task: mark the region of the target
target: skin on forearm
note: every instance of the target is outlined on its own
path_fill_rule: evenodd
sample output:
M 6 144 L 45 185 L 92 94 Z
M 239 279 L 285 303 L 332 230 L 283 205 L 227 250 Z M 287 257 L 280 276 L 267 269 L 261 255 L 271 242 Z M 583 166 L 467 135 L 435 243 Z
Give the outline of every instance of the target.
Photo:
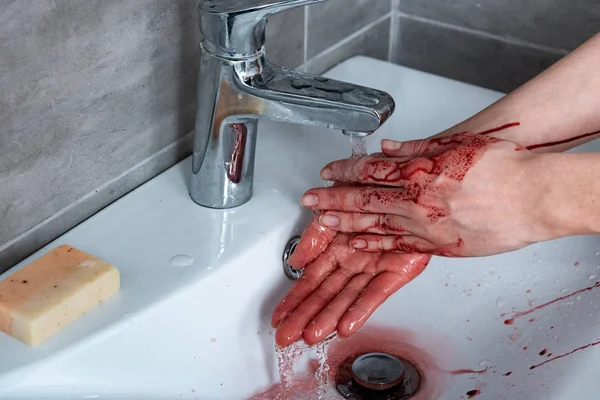
M 600 179 L 598 179 L 598 168 L 600 164 L 600 154 L 594 153 L 548 153 L 535 158 L 530 166 L 531 174 L 527 174 L 531 178 L 532 192 L 536 198 L 531 200 L 537 202 L 535 219 L 540 223 L 536 224 L 546 237 L 532 238 L 545 240 L 577 235 L 592 234 L 600 234 Z
M 538 76 L 492 105 L 469 119 L 437 135 L 444 136 L 466 131 L 476 133 L 491 131 L 489 135 L 518 143 L 536 152 L 561 152 L 586 142 L 600 137 L 600 40 L 600 34 L 597 34 L 577 49 Z

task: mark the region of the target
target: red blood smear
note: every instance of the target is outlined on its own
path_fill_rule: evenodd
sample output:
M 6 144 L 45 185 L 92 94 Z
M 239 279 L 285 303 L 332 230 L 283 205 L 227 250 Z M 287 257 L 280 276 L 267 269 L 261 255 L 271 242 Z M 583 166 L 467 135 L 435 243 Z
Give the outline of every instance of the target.
M 506 129 L 509 128 L 517 126 L 521 126 L 519 122 L 512 122 L 514 123 L 509 123 L 496 128 L 494 128 L 481 132 L 480 132 L 477 134 L 484 135 L 485 135 L 498 132 Z
M 490 367 L 486 367 L 486 368 L 481 370 L 463 369 L 451 371 L 449 372 L 453 375 L 457 375 L 474 374 L 480 374 L 478 375 L 484 374 L 487 372 Z
M 231 124 L 231 128 L 236 132 L 235 137 L 235 144 L 227 174 L 230 181 L 234 183 L 238 183 L 240 182 L 243 169 L 243 164 L 247 134 L 247 128 L 245 124 L 237 123 Z
M 523 350 L 527 350 L 528 348 L 526 345 L 524 348 L 523 346 Z
M 210 341 L 212 343 L 216 342 L 218 340 L 215 338 L 210 338 L 209 342 Z
M 549 147 L 553 146 L 567 143 L 598 134 L 600 134 L 600 130 L 594 132 L 586 133 L 581 135 L 566 139 L 557 141 L 531 145 L 526 147 L 529 150 L 537 149 L 538 148 Z
M 535 318 L 532 318 L 527 321 L 531 323 L 535 321 Z
M 527 290 L 526 291 L 527 295 L 528 294 L 532 292 L 532 291 L 533 290 L 529 289 Z
M 330 368 L 329 382 L 334 382 L 340 365 L 349 359 L 362 354 L 374 352 L 384 352 L 408 361 L 416 367 L 422 377 L 421 387 L 418 392 L 411 400 L 428 400 L 439 398 L 452 386 L 451 381 L 453 375 L 476 374 L 482 374 L 488 369 L 480 370 L 464 369 L 453 371 L 447 371 L 441 367 L 439 363 L 455 363 L 459 355 L 450 352 L 457 347 L 445 339 L 433 335 L 429 332 L 425 333 L 421 332 L 417 333 L 403 328 L 396 328 L 365 326 L 348 338 L 334 340 L 327 348 L 328 364 Z M 317 391 L 317 385 L 314 373 L 319 363 L 314 359 L 309 364 L 308 378 L 296 379 L 292 388 L 285 393 L 280 385 L 274 385 L 264 393 L 254 396 L 251 400 L 269 400 L 277 398 L 300 400 L 316 400 L 318 396 Z
M 576 267 L 580 265 L 580 263 L 579 262 L 575 262 L 574 265 Z
M 477 390 L 472 390 L 466 393 L 469 399 L 473 398 L 481 394 L 481 391 L 476 389 Z
M 544 350 L 540 351 L 539 355 L 542 356 L 543 356 L 547 353 L 547 349 L 542 349 Z
M 561 301 L 578 294 L 600 287 L 600 282 L 596 282 L 593 286 L 587 287 L 576 291 L 567 295 L 557 298 L 553 300 L 540 305 L 529 310 L 517 312 L 513 314 L 513 317 L 504 321 L 504 325 L 511 325 L 514 323 L 515 319 L 525 315 L 527 315 L 537 310 L 541 309 L 557 302 Z
M 457 354 L 449 354 L 450 349 L 457 348 L 443 338 L 435 337 L 426 337 L 423 332 L 416 333 L 405 329 L 374 327 L 365 327 L 344 340 L 332 342 L 327 352 L 330 363 L 330 372 L 332 380 L 337 374 L 339 364 L 351 357 L 372 352 L 384 352 L 408 361 L 414 365 L 424 379 L 418 392 L 411 400 L 429 400 L 440 397 L 450 386 L 451 374 L 440 367 L 441 358 L 450 362 L 457 359 Z M 435 358 L 431 355 L 435 353 Z
M 534 365 L 530 367 L 530 370 L 532 370 L 539 367 L 543 365 L 551 362 L 555 360 L 563 358 L 575 353 L 581 350 L 589 348 L 597 345 L 600 344 L 600 339 L 599 341 L 591 343 L 587 345 L 579 347 L 565 354 L 561 355 L 555 357 L 538 364 Z
M 266 391 L 252 397 L 251 400 L 279 400 L 312 399 L 316 400 L 319 397 L 317 396 L 318 384 L 315 378 L 301 380 L 296 379 L 293 383 L 291 388 L 287 389 L 283 388 L 280 384 L 275 384 Z M 314 393 L 314 397 L 310 395 Z

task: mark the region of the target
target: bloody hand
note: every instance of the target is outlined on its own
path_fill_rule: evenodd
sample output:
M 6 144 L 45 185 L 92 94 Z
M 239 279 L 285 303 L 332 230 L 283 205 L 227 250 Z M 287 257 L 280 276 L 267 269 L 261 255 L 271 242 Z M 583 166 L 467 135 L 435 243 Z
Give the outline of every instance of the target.
M 304 272 L 275 310 L 272 317 L 272 325 L 277 328 L 276 341 L 279 346 L 286 346 L 303 338 L 308 345 L 318 343 L 336 330 L 341 337 L 347 337 L 363 325 L 371 314 L 390 296 L 421 273 L 431 258 L 425 255 L 366 253 L 349 248 L 350 235 L 336 232 L 320 225 L 317 216 L 305 232 L 289 262 L 295 268 L 304 268 Z
M 442 138 L 405 142 L 383 141 L 382 148 L 387 158 L 369 157 L 336 161 L 326 166 L 321 173 L 322 178 L 352 185 L 310 190 L 303 196 L 302 203 L 313 210 L 323 212 L 319 223 L 341 232 L 358 234 L 349 241 L 353 248 L 371 252 L 427 253 L 448 256 L 484 256 L 517 249 L 545 238 L 542 229 L 535 223 L 544 219 L 535 208 L 536 196 L 542 196 L 541 190 L 535 190 L 535 180 L 526 179 L 529 165 L 539 156 L 514 143 L 487 136 L 468 133 L 462 133 Z

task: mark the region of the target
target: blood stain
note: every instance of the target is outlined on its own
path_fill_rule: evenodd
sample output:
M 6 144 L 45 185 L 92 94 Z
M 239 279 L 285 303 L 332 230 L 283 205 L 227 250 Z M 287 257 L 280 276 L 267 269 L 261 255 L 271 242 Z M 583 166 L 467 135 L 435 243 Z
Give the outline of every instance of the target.
M 568 356 L 573 354 L 577 352 L 597 345 L 600 344 L 600 340 L 597 341 L 577 348 L 567 353 L 554 357 L 543 362 L 535 365 L 530 366 L 530 370 L 532 370 L 546 364 L 551 362 Z
M 540 354 L 538 355 L 543 356 L 547 353 L 547 349 L 544 349 L 538 353 Z
M 494 128 L 481 132 L 480 132 L 477 134 L 484 135 L 485 135 L 498 132 L 512 127 L 519 126 L 520 126 L 520 123 L 518 122 L 511 122 L 513 123 L 508 123 L 504 125 Z
M 411 362 L 425 378 L 421 383 L 421 387 L 415 396 L 410 400 L 428 400 L 441 397 L 452 385 L 452 376 L 474 374 L 483 374 L 489 369 L 479 370 L 468 369 L 446 370 L 440 365 L 448 363 L 454 364 L 459 355 L 451 351 L 456 348 L 452 343 L 429 332 L 425 335 L 421 332 L 417 333 L 406 329 L 382 327 L 365 326 L 347 338 L 334 340 L 327 348 L 327 354 L 330 382 L 335 382 L 338 375 L 347 372 L 340 368 L 358 355 L 374 352 L 383 352 Z M 308 363 L 309 369 L 306 373 L 295 379 L 293 386 L 286 391 L 278 384 L 274 385 L 264 392 L 253 397 L 252 400 L 265 400 L 277 398 L 317 400 L 318 396 L 318 385 L 314 374 L 318 365 L 317 360 L 312 360 Z
M 593 286 L 591 286 L 584 288 L 563 296 L 557 298 L 525 311 L 514 312 L 512 317 L 503 321 L 505 325 L 511 325 L 514 323 L 515 319 L 526 315 L 560 301 L 564 300 L 581 293 L 592 290 L 596 288 L 600 287 L 600 282 L 596 282 Z
M 505 376 L 510 376 L 512 373 L 512 371 L 510 371 L 504 374 L 502 375 Z
M 598 134 L 600 134 L 600 130 L 593 132 L 587 133 L 570 138 L 562 140 L 556 141 L 537 144 L 532 145 L 525 147 L 529 150 L 537 149 L 538 148 L 549 147 L 553 146 L 567 143 L 581 139 Z
M 477 389 L 473 389 L 475 390 L 468 391 L 466 394 L 468 397 L 468 399 L 471 399 L 481 394 L 481 391 Z

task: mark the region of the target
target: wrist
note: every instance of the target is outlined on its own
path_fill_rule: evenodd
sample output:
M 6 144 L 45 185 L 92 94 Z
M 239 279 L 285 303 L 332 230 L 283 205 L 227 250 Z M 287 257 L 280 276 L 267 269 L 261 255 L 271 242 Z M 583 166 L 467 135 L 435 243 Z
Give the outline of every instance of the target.
M 530 162 L 528 177 L 529 183 L 536 192 L 535 201 L 531 210 L 532 218 L 531 222 L 538 241 L 551 240 L 576 235 L 599 233 L 597 218 L 589 212 L 593 210 L 594 197 L 592 193 L 585 193 L 589 188 L 585 181 L 579 175 L 586 170 L 585 166 L 577 161 L 577 155 L 573 154 L 547 153 L 535 155 Z

